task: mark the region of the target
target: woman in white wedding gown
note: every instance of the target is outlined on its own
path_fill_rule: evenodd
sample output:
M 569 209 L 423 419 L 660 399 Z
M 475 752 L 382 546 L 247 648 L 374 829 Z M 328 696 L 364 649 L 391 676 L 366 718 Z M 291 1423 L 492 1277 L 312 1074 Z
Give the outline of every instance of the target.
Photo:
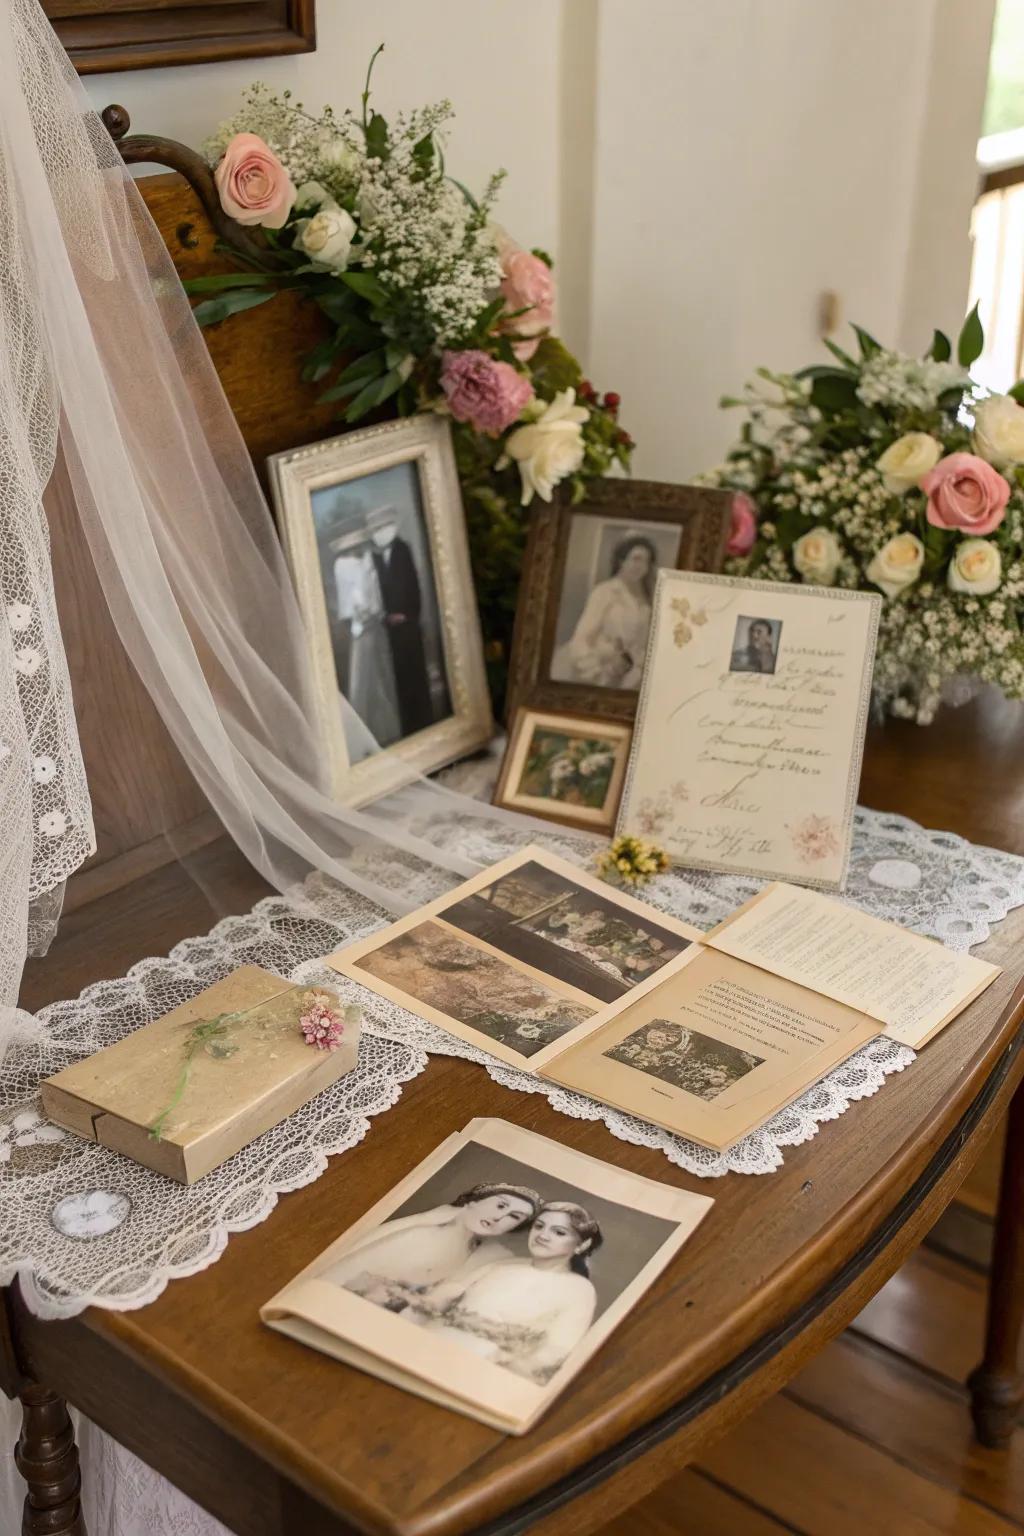
M 345 661 L 336 656 L 339 688 L 379 746 L 387 747 L 402 737 L 393 661 L 386 626 L 386 615 L 369 532 L 361 529 L 338 540 L 333 547 L 336 554 L 333 570 L 337 620 L 346 629 Z
M 603 1241 L 599 1225 L 582 1206 L 567 1202 L 546 1202 L 529 1230 L 529 1259 L 506 1259 L 463 1272 L 431 1288 L 405 1315 L 429 1331 L 540 1385 L 550 1379 L 589 1330 L 596 1309 L 597 1295 L 589 1276 L 589 1258 Z
M 390 1310 L 402 1310 L 427 1287 L 510 1254 L 498 1239 L 530 1222 L 541 1206 L 541 1197 L 531 1189 L 499 1184 L 479 1184 L 460 1194 L 453 1202 L 422 1212 L 388 1221 L 376 1228 L 318 1277 L 342 1286 Z
M 657 567 L 657 553 L 652 541 L 637 533 L 623 539 L 613 550 L 610 577 L 595 584 L 569 641 L 556 651 L 551 668 L 551 679 L 614 688 L 639 689 L 651 619 L 653 591 Z

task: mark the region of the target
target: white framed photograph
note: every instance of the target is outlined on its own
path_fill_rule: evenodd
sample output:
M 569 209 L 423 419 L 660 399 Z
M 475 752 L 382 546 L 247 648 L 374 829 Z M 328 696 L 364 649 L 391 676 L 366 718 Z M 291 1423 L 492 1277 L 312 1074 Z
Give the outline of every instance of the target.
M 425 414 L 352 432 L 270 458 L 268 465 L 279 526 L 307 631 L 316 678 L 319 724 L 333 767 L 333 790 L 341 803 L 362 805 L 489 742 L 493 727 L 462 507 L 448 425 L 440 417 Z

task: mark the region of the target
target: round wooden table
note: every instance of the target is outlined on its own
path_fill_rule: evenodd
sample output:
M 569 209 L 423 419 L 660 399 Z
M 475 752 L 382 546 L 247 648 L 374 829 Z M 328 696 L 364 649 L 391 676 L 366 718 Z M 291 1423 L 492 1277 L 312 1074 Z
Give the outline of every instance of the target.
M 1005 974 L 901 1074 L 802 1147 L 787 1150 L 784 1168 L 767 1177 L 728 1176 L 711 1184 L 688 1177 L 657 1153 L 618 1142 L 603 1126 L 558 1116 L 542 1095 L 512 1094 L 470 1063 L 437 1057 L 353 1151 L 334 1159 L 319 1182 L 283 1198 L 266 1223 L 232 1238 L 220 1260 L 135 1313 L 92 1311 L 69 1321 L 42 1324 L 9 1292 L 6 1383 L 26 1404 L 22 1459 L 38 1512 L 29 1514 L 26 1532 L 80 1533 L 74 1462 L 61 1400 L 67 1398 L 243 1536 L 334 1536 L 357 1531 L 393 1536 L 500 1536 L 592 1532 L 667 1478 L 784 1383 L 879 1290 L 947 1205 L 996 1123 L 1013 1103 L 986 1359 L 973 1384 L 976 1425 L 990 1443 L 1007 1437 L 1021 1396 L 1015 1361 L 1024 1287 L 1019 1215 L 1024 1188 L 1023 1074 L 1022 909 L 1008 917 L 981 952 L 1005 966 Z M 259 1325 L 257 1307 L 446 1136 L 477 1115 L 501 1116 L 648 1176 L 715 1196 L 715 1206 L 691 1242 L 540 1424 L 521 1439 L 501 1434 L 325 1358 Z M 860 801 L 1022 853 L 1024 710 L 985 700 L 942 716 L 930 730 L 894 723 L 872 730 Z M 207 900 L 175 865 L 71 914 L 48 961 L 30 967 L 24 1001 L 35 1007 L 210 925 Z M 202 854 L 200 874 L 219 910 L 244 910 L 262 889 L 231 849 L 220 846 Z

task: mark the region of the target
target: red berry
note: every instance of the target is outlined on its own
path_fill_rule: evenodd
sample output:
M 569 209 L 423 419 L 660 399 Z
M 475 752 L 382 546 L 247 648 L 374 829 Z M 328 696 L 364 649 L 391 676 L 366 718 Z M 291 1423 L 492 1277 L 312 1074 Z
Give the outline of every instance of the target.
M 577 393 L 580 398 L 590 399 L 595 397 L 596 392 L 591 382 L 586 379 L 582 379 L 579 385 Z
M 603 403 L 606 409 L 613 413 L 619 408 L 621 402 L 621 398 L 619 394 L 615 392 L 609 392 L 605 394 Z

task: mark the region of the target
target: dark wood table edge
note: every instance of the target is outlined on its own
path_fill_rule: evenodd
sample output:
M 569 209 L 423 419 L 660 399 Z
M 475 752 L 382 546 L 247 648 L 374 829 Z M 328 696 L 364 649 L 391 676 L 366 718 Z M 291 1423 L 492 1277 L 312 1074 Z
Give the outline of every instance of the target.
M 381 1519 L 383 1512 L 366 1507 L 343 1513 L 320 1479 L 303 1475 L 311 1469 L 284 1465 L 272 1450 L 268 1460 L 281 1476 L 308 1495 L 337 1526 L 337 1530 L 406 1531 L 424 1536 L 433 1529 L 470 1531 L 472 1536 L 518 1536 L 552 1517 L 682 1431 L 719 1406 L 828 1311 L 883 1254 L 905 1224 L 950 1171 L 987 1116 L 1006 1105 L 1024 1072 L 1024 1032 L 1018 1024 L 1013 1038 L 1001 1050 L 983 1083 L 935 1154 L 881 1222 L 829 1281 L 691 1392 L 552 1485 L 481 1524 L 468 1527 L 458 1518 L 458 1498 L 430 1511 L 413 1512 L 398 1526 Z M 18 1335 L 18 1313 L 31 1328 L 50 1326 L 27 1314 L 15 1281 L 9 1289 Z M 1007 1003 L 1007 1022 L 1021 1011 L 1020 987 Z M 124 1347 L 121 1340 L 107 1332 L 106 1344 Z M 59 1394 L 63 1384 L 54 1379 L 52 1386 Z M 210 1511 L 223 1519 L 224 1511 Z
M 931 1161 L 870 1237 L 824 1287 L 805 1300 L 788 1318 L 768 1331 L 700 1387 L 547 1490 L 471 1531 L 473 1536 L 520 1536 L 584 1494 L 593 1490 L 635 1460 L 664 1442 L 720 1403 L 801 1334 L 848 1291 L 855 1280 L 880 1257 L 911 1214 L 918 1209 L 954 1163 L 993 1106 L 1016 1069 L 1017 1084 L 1024 1075 L 1024 1026 L 1020 1028 L 978 1093 Z

